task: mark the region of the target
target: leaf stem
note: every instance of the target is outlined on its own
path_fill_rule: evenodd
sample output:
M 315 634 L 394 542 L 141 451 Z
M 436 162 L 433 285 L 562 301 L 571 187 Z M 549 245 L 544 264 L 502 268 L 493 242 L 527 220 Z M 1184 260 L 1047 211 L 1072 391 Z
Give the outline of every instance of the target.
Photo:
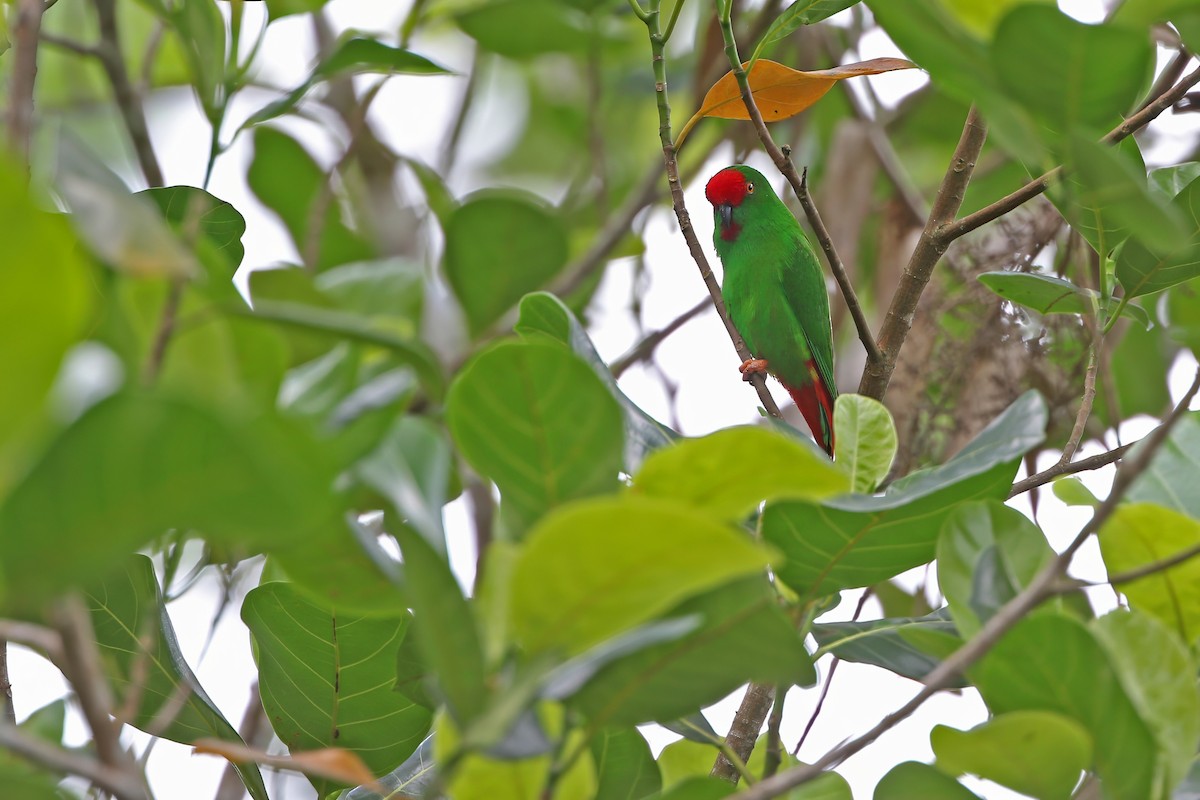
M 674 30 L 682 9 L 685 4 L 686 0 L 677 0 L 673 8 L 665 31 L 662 35 L 662 40 L 664 44 L 670 40 Z

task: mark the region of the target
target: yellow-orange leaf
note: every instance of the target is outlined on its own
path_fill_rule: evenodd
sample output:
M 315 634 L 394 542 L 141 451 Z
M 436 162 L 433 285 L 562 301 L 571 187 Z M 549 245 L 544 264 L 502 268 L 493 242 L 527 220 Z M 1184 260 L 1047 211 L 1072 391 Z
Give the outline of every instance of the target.
M 214 754 L 238 763 L 250 761 L 282 769 L 288 769 L 354 786 L 363 785 L 379 793 L 384 793 L 384 789 L 375 779 L 374 775 L 357 754 L 340 748 L 326 748 L 308 751 L 299 751 L 287 756 L 273 755 L 239 743 L 210 738 L 200 738 L 193 743 L 195 754 Z
M 895 58 L 877 58 L 824 70 L 810 71 L 799 71 L 777 62 L 764 59 L 758 60 L 748 74 L 748 81 L 757 106 L 764 120 L 770 122 L 789 118 L 807 109 L 829 91 L 836 81 L 846 78 L 903 69 L 915 68 L 914 64 L 906 60 Z M 679 147 L 687 134 L 700 118 L 711 117 L 730 119 L 749 119 L 735 76 L 731 70 L 718 80 L 707 93 L 698 112 L 690 119 L 681 131 L 675 146 Z

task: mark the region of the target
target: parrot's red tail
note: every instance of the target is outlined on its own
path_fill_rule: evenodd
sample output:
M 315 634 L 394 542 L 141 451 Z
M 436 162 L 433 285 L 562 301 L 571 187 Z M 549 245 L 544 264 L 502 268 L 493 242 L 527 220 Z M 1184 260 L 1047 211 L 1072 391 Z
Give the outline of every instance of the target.
M 796 404 L 811 430 L 816 440 L 832 458 L 834 450 L 833 397 L 828 387 L 821 381 L 814 364 L 810 361 L 809 366 L 814 381 L 804 386 L 796 388 L 783 384 L 785 388 Z

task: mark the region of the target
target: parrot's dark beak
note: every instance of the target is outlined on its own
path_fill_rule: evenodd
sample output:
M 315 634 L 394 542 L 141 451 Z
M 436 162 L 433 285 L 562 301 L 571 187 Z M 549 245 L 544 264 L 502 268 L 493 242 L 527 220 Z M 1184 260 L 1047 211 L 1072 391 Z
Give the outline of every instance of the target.
M 717 205 L 715 208 L 723 229 L 731 227 L 733 220 L 733 205 L 726 203 Z

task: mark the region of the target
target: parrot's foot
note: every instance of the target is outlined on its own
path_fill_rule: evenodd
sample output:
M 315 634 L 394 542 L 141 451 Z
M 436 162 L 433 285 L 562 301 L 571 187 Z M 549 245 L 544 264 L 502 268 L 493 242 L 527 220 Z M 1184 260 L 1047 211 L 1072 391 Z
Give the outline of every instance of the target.
M 743 376 L 743 380 L 749 382 L 754 374 L 766 374 L 768 367 L 768 362 L 764 359 L 752 358 L 745 361 L 740 365 L 739 370 Z

